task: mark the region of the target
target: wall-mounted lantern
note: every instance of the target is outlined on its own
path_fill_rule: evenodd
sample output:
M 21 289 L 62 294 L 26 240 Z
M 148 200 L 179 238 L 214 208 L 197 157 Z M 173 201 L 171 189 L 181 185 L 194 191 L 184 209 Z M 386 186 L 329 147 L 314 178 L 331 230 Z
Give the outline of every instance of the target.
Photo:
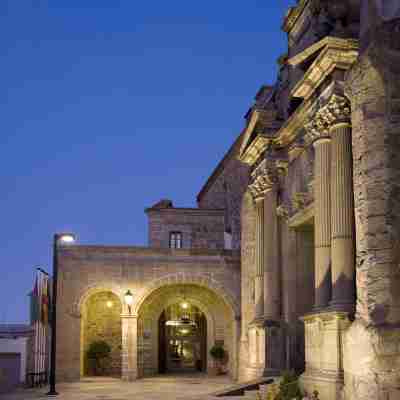
M 125 300 L 126 305 L 127 303 L 129 314 L 131 314 L 131 307 L 133 303 L 133 296 L 130 290 L 128 290 L 124 296 Z

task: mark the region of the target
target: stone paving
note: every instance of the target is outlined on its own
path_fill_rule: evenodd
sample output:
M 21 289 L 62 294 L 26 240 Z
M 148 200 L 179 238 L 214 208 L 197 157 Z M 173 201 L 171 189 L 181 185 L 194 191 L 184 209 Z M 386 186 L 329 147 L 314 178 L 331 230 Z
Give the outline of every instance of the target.
M 227 376 L 217 377 L 211 377 L 199 374 L 194 376 L 158 376 L 151 378 L 142 379 L 135 382 L 124 382 L 118 379 L 106 378 L 85 378 L 79 382 L 71 383 L 64 383 L 57 385 L 57 390 L 60 394 L 55 399 L 60 400 L 160 400 L 199 399 L 213 398 L 212 394 L 234 384 Z M 13 393 L 1 396 L 1 400 L 23 400 L 50 399 L 45 395 L 47 388 L 39 389 L 20 389 Z

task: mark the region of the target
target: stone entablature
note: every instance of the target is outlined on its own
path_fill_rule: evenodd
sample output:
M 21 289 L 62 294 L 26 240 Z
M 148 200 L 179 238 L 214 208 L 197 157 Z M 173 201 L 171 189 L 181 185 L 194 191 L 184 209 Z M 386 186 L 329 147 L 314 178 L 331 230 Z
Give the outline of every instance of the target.
M 301 53 L 288 60 L 288 63 L 294 67 L 298 67 L 304 64 L 311 58 L 317 56 L 311 65 L 304 74 L 302 79 L 296 85 L 291 92 L 291 96 L 305 99 L 306 100 L 310 98 L 314 92 L 326 79 L 336 69 L 347 70 L 353 65 L 357 58 L 358 54 L 358 41 L 353 39 L 344 39 L 332 37 L 326 37 L 308 48 Z

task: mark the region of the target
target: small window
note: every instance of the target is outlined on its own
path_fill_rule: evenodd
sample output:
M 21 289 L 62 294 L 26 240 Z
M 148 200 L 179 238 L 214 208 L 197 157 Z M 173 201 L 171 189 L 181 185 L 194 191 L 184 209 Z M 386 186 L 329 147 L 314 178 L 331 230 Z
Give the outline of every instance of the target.
M 171 232 L 170 235 L 169 247 L 174 249 L 178 249 L 182 248 L 182 233 L 180 232 Z

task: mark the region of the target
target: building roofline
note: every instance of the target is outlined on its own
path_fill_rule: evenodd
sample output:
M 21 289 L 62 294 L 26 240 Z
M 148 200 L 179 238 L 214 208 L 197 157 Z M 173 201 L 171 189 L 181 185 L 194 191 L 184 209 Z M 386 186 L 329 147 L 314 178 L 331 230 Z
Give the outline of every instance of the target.
M 224 209 L 220 209 L 198 208 L 173 207 L 167 208 L 155 208 L 151 207 L 145 209 L 145 213 L 156 212 L 169 213 L 167 212 L 178 213 L 191 213 L 195 214 L 199 213 L 204 214 L 224 214 L 225 210 Z
M 122 253 L 129 254 L 133 256 L 137 255 L 139 257 L 167 257 L 181 258 L 197 256 L 200 257 L 228 257 L 240 259 L 240 250 L 222 249 L 196 248 L 182 249 L 160 248 L 140 246 L 118 245 L 83 245 L 75 244 L 73 245 L 60 246 L 60 250 L 65 256 L 83 254 L 90 252 L 97 252 L 107 254 L 120 256 Z
M 202 198 L 207 192 L 219 176 L 223 170 L 227 163 L 229 161 L 233 158 L 235 154 L 239 149 L 245 133 L 246 129 L 245 127 L 238 136 L 220 161 L 215 168 L 199 192 L 196 198 L 198 203 L 200 202 Z

